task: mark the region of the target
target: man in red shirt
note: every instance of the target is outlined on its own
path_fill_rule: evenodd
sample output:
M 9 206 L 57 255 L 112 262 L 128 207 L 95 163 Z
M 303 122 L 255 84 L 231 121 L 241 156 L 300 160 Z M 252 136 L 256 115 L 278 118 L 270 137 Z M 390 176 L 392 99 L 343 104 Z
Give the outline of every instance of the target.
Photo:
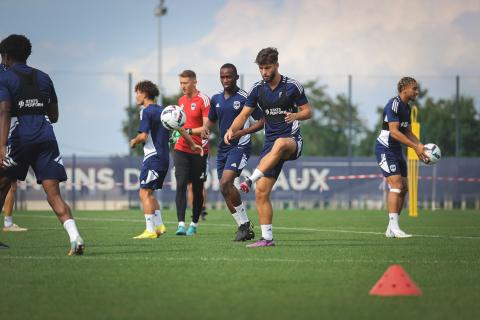
M 198 221 L 201 213 L 203 201 L 203 183 L 207 176 L 206 166 L 208 155 L 208 140 L 202 141 L 201 135 L 204 125 L 208 120 L 208 116 L 210 105 L 210 99 L 196 88 L 197 81 L 195 72 L 191 70 L 185 70 L 179 76 L 181 89 L 184 94 L 178 101 L 179 106 L 182 107 L 186 115 L 186 121 L 184 128 L 191 136 L 195 143 L 204 147 L 204 154 L 202 157 L 198 151 L 193 151 L 183 137 L 179 138 L 175 145 L 173 153 L 173 157 L 175 169 L 176 185 L 176 201 L 178 224 L 176 235 L 193 235 L 197 233 Z M 191 223 L 187 231 L 185 228 L 185 216 L 187 200 L 186 195 L 187 186 L 190 181 L 192 183 L 193 197 L 193 214 Z

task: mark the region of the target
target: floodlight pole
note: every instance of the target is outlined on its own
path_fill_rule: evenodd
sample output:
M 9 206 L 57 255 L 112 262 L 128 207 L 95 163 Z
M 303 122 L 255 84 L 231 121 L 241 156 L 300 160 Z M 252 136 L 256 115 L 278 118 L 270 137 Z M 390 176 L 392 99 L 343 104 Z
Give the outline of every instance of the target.
M 163 96 L 162 73 L 162 38 L 161 17 L 167 14 L 167 8 L 165 5 L 165 0 L 159 0 L 159 4 L 155 9 L 154 15 L 158 17 L 158 87 L 160 92 L 158 104 L 162 105 L 163 101 Z

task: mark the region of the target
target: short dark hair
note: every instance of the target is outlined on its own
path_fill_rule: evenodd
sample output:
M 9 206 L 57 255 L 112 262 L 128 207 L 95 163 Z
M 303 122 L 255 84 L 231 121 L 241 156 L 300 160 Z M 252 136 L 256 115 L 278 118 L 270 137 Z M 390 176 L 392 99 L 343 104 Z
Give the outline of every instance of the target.
M 278 51 L 276 48 L 272 47 L 268 47 L 261 50 L 260 51 L 257 55 L 256 60 L 255 58 L 255 63 L 259 65 L 274 64 L 278 63 Z
M 31 42 L 26 36 L 22 35 L 12 34 L 0 42 L 0 53 L 3 57 L 6 54 L 14 60 L 20 62 L 25 63 L 27 59 L 30 55 L 32 50 Z
M 222 65 L 220 69 L 228 68 L 233 70 L 235 75 L 238 75 L 237 68 L 235 67 L 236 66 L 230 63 L 226 63 Z
M 187 70 L 189 69 L 182 71 L 179 75 L 179 77 L 188 78 L 196 80 L 196 73 L 192 70 Z
M 398 93 L 402 92 L 406 87 L 417 82 L 414 78 L 410 77 L 402 77 L 399 81 L 397 85 L 397 87 Z
M 147 95 L 148 98 L 153 100 L 157 97 L 159 96 L 159 90 L 157 86 L 152 82 L 148 80 L 138 82 L 135 86 L 135 92 L 139 91 Z

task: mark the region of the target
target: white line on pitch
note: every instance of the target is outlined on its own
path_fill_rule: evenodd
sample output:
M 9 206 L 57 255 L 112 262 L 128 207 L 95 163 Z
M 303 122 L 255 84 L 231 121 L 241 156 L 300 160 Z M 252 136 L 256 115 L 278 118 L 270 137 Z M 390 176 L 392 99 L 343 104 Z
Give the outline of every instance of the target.
M 336 233 L 346 233 L 361 234 L 380 235 L 384 235 L 384 232 L 361 231 L 339 229 L 327 229 L 313 228 L 291 227 L 274 227 L 274 229 L 284 230 L 303 231 L 317 232 Z M 83 221 L 115 222 L 124 222 L 137 223 L 143 221 L 143 219 L 134 219 L 112 218 L 97 218 L 75 217 L 76 220 Z M 436 235 L 412 234 L 416 237 L 430 238 L 453 239 L 461 239 L 480 240 L 479 236 Z M 20 215 L 23 217 L 33 218 L 37 218 L 56 219 L 56 216 L 52 214 L 52 216 L 32 215 Z M 208 223 L 204 226 L 221 227 L 226 227 L 231 228 L 235 226 L 232 224 L 216 224 Z M 165 223 L 170 224 L 176 224 L 176 222 L 169 221 L 165 221 Z M 409 241 L 405 239 L 404 241 Z
M 365 263 L 369 264 L 373 263 L 378 264 L 404 264 L 408 263 L 423 264 L 480 264 L 480 261 L 476 260 L 415 260 L 381 260 L 377 259 L 373 260 L 365 259 L 294 259 L 268 258 L 247 258 L 217 257 L 198 257 L 194 258 L 190 257 L 169 257 L 147 256 L 123 257 L 101 256 L 89 256 L 85 256 L 72 258 L 67 256 L 0 256 L 0 260 L 64 260 L 75 261 L 76 264 L 81 260 L 94 260 L 117 261 L 130 261 L 134 260 L 139 261 L 189 261 L 212 262 L 231 262 L 284 263 Z

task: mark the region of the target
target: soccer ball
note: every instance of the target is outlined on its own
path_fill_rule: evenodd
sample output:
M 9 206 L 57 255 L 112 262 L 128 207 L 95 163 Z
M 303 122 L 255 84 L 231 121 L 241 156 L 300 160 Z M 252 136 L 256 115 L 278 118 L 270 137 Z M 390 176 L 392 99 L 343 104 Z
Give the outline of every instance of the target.
M 440 148 L 436 145 L 432 143 L 424 144 L 425 152 L 428 156 L 430 161 L 429 160 L 428 164 L 434 164 L 438 162 L 440 160 L 441 156 L 441 152 Z
M 178 106 L 174 105 L 170 105 L 166 107 L 165 107 L 161 114 L 161 120 L 162 124 L 166 129 L 171 130 L 177 130 L 179 129 L 185 124 L 186 120 L 186 115 L 182 108 Z

